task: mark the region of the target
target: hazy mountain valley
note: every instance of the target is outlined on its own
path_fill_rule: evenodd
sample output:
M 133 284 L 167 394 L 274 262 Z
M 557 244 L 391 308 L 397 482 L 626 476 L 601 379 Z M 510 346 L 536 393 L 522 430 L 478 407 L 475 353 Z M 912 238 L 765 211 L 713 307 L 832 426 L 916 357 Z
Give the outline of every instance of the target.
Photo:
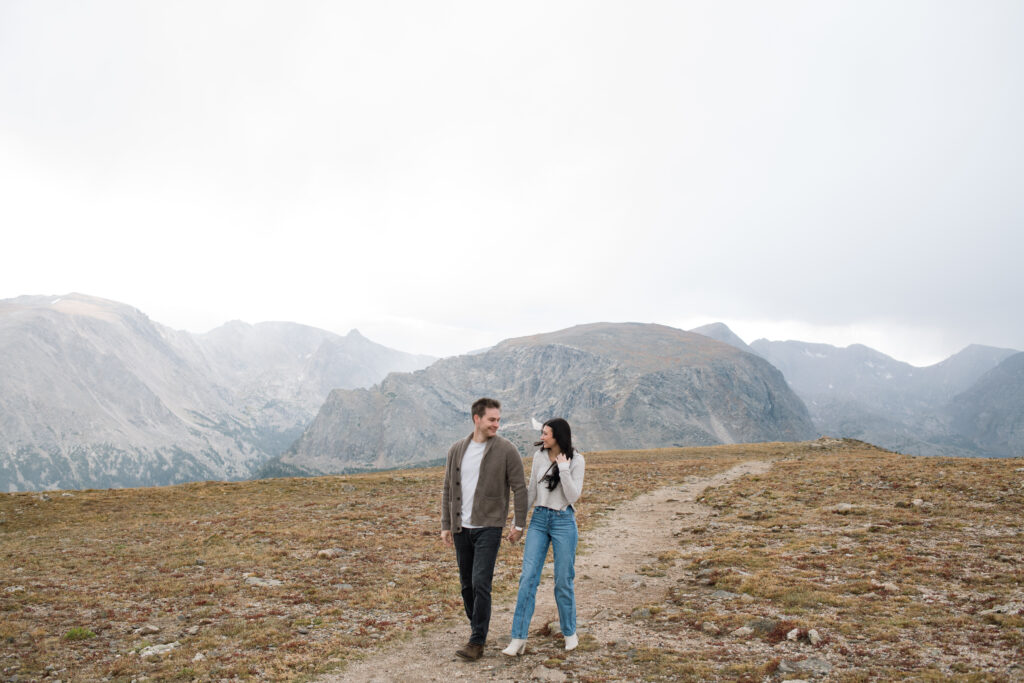
M 353 331 L 344 336 L 289 322 L 229 323 L 202 335 L 171 330 L 125 304 L 74 294 L 62 297 L 25 296 L 0 302 L 0 491 L 147 486 L 208 479 L 231 480 L 280 475 L 330 473 L 431 464 L 443 456 L 448 444 L 468 432 L 467 405 L 479 395 L 492 395 L 505 402 L 503 433 L 528 455 L 538 422 L 559 414 L 573 423 L 581 449 L 598 450 L 801 440 L 820 435 L 855 438 L 910 455 L 1024 456 L 1024 353 L 974 345 L 933 366 L 918 369 L 859 344 L 844 348 L 794 341 L 757 340 L 748 346 L 722 323 L 687 332 L 659 325 L 598 323 L 503 342 L 483 352 L 438 360 L 387 349 Z
M 0 490 L 149 486 L 208 479 L 241 479 L 251 477 L 256 467 L 286 449 L 302 432 L 332 388 L 370 385 L 394 370 L 413 370 L 427 365 L 434 359 L 401 353 L 370 342 L 354 331 L 344 337 L 295 323 L 230 323 L 200 336 L 166 328 L 128 305 L 75 294 L 63 297 L 21 297 L 0 302 Z

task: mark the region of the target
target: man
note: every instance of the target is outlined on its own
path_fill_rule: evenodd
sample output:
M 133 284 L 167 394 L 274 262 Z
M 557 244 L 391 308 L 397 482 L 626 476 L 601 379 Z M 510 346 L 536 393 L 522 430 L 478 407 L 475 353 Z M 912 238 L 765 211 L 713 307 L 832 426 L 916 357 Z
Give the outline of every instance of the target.
M 514 493 L 514 524 L 508 535 L 508 541 L 516 542 L 522 535 L 527 513 L 527 493 L 522 459 L 517 449 L 507 439 L 497 436 L 500 420 L 500 403 L 495 399 L 481 398 L 471 406 L 474 433 L 452 445 L 448 451 L 442 496 L 441 539 L 455 550 L 465 611 L 471 626 L 471 636 L 466 646 L 456 652 L 459 657 L 473 662 L 482 656 L 488 631 L 491 612 L 491 586 L 497 554 L 508 513 L 510 488 Z

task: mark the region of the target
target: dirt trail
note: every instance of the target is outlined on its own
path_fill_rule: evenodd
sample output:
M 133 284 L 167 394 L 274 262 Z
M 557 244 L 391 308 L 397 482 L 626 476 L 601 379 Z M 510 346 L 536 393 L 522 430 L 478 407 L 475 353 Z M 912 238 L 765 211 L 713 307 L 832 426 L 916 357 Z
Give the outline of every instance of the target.
M 585 546 L 576 558 L 576 587 L 579 634 L 591 634 L 598 642 L 607 643 L 636 635 L 627 618 L 633 607 L 664 599 L 668 579 L 637 573 L 663 552 L 680 549 L 676 536 L 681 529 L 706 523 L 712 511 L 695 502 L 706 488 L 720 486 L 744 475 L 764 473 L 770 469 L 771 462 L 745 461 L 722 473 L 707 478 L 689 477 L 683 485 L 661 488 L 620 505 L 580 540 Z M 495 603 L 491 621 L 491 631 L 483 658 L 477 662 L 462 662 L 453 652 L 465 642 L 469 627 L 462 615 L 409 639 L 349 665 L 344 671 L 318 678 L 319 683 L 407 681 L 446 681 L 456 679 L 502 681 L 530 680 L 549 654 L 561 649 L 562 637 L 534 636 L 536 628 L 558 619 L 554 603 L 550 568 L 545 569 L 538 592 L 526 654 L 519 658 L 507 658 L 499 651 L 506 645 L 514 603 Z

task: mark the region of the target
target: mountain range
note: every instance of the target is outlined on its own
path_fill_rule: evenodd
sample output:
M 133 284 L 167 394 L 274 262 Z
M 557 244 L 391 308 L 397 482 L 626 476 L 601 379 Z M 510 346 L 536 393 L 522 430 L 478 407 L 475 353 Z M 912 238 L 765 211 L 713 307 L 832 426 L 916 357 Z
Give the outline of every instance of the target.
M 354 331 L 344 336 L 293 323 L 229 324 L 198 336 L 164 327 L 128 305 L 78 294 L 59 297 L 25 296 L 0 302 L 0 490 L 145 486 L 208 479 L 241 479 L 251 477 L 257 467 L 295 441 L 333 388 L 371 385 L 393 370 L 413 370 L 428 365 L 434 358 L 405 354 L 373 343 Z
M 888 449 L 915 455 L 978 456 L 1024 456 L 1024 440 L 1012 428 L 996 436 L 1000 429 L 1024 415 L 1021 393 L 1024 381 L 1010 369 L 1019 353 L 1014 350 L 972 345 L 938 364 L 916 368 L 858 343 L 844 348 L 824 344 L 758 339 L 747 347 L 781 370 L 791 387 L 807 406 L 816 429 L 824 434 L 863 440 Z M 983 427 L 981 415 L 994 414 L 992 424 Z M 1016 405 L 1010 400 L 1016 385 Z
M 1024 355 L 1013 350 L 974 345 L 931 367 L 917 368 L 862 345 L 840 348 L 824 344 L 760 339 L 748 345 L 721 322 L 688 332 L 650 323 L 598 323 L 504 341 L 489 349 L 441 360 L 399 352 L 372 342 L 354 330 L 343 336 L 291 322 L 228 323 L 203 335 L 177 331 L 156 323 L 132 306 L 79 294 L 57 297 L 27 296 L 0 301 L 0 491 L 160 485 L 195 480 L 335 472 L 433 463 L 472 427 L 467 408 L 476 397 L 490 395 L 504 402 L 502 433 L 528 455 L 540 422 L 558 415 L 571 420 L 580 449 L 597 450 L 807 439 L 819 434 L 853 438 L 916 455 L 1024 456 Z

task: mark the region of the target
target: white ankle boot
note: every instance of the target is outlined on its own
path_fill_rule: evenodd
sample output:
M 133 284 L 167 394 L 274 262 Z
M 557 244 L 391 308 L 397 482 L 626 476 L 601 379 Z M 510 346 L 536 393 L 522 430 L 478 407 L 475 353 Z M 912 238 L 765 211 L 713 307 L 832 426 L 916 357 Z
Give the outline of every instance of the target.
M 501 653 L 507 656 L 518 656 L 524 654 L 525 651 L 526 639 L 512 639 L 509 645 Z
M 565 650 L 570 651 L 576 649 L 578 645 L 579 641 L 578 634 L 573 635 L 565 637 Z

